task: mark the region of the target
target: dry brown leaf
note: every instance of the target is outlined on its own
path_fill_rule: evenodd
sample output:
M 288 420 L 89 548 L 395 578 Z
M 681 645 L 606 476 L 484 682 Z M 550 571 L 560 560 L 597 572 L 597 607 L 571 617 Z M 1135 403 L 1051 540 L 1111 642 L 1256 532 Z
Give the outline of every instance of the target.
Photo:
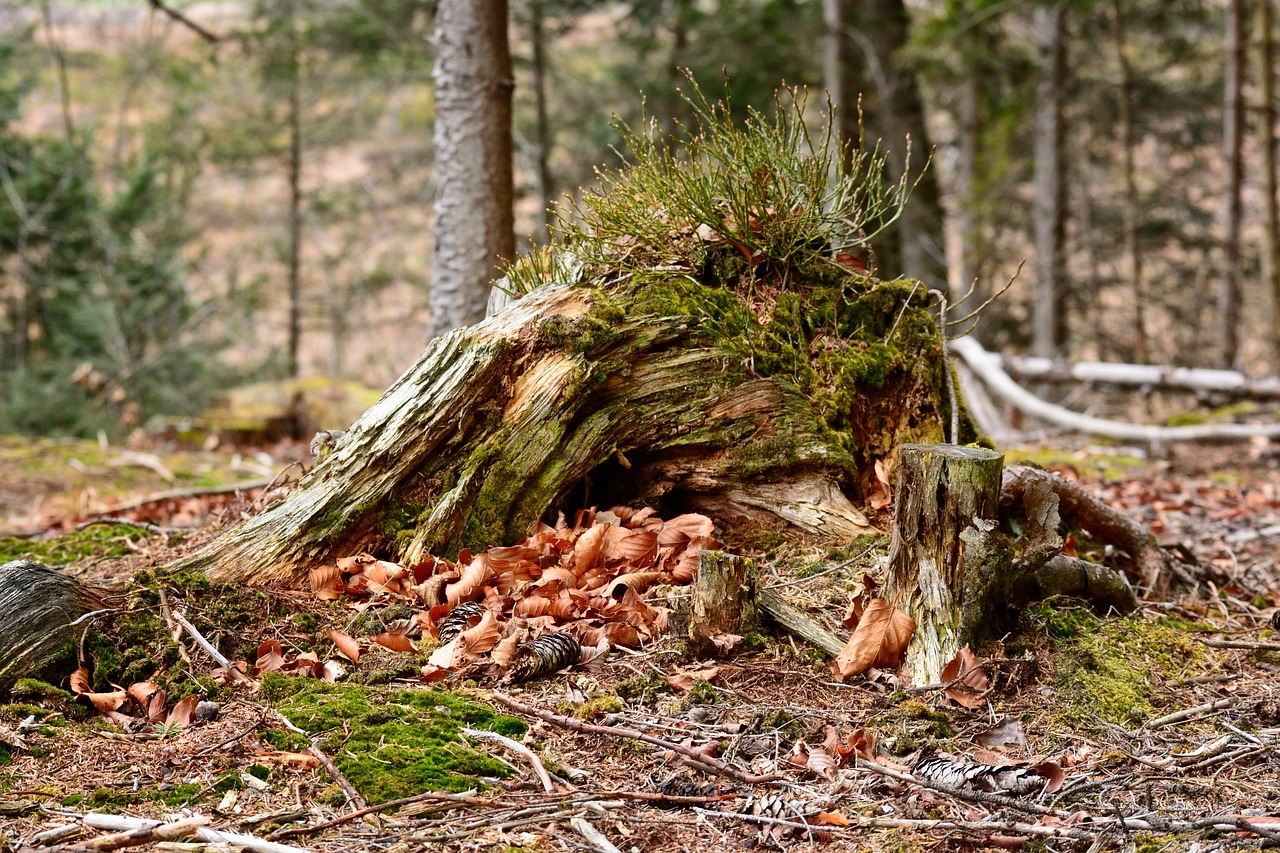
M 283 766 L 290 769 L 303 770 L 310 770 L 316 768 L 319 764 L 319 760 L 313 755 L 304 753 L 286 752 L 276 754 L 275 759 Z
M 834 781 L 837 775 L 837 758 L 821 746 L 810 747 L 805 766 L 807 770 L 830 781 Z
M 943 691 L 947 697 L 967 708 L 976 709 L 986 706 L 985 694 L 989 687 L 989 682 L 981 663 L 966 644 L 944 668 L 941 674 L 942 679 L 950 684 Z
M 423 671 L 425 676 L 428 667 L 433 667 L 442 670 L 451 670 L 456 667 L 461 651 L 459 644 L 461 640 L 461 635 L 451 641 L 435 649 L 429 657 Z
M 1059 763 L 1054 761 L 1044 761 L 1031 766 L 1030 770 L 1049 780 L 1044 790 L 1047 793 L 1055 793 L 1061 788 L 1065 780 L 1065 774 Z
M 832 812 L 820 811 L 817 816 L 816 822 L 822 824 L 835 826 L 848 827 L 852 825 L 849 819 L 840 812 Z
M 900 665 L 915 628 L 915 623 L 911 618 L 882 599 L 872 599 L 868 604 L 857 626 L 846 645 L 831 666 L 838 680 L 843 680 L 866 671 L 869 667 L 894 668 Z
M 127 701 L 128 695 L 125 690 L 121 689 L 115 691 L 99 693 L 90 692 L 80 693 L 82 697 L 86 699 L 100 712 L 105 713 L 115 711 Z
M 575 574 L 580 577 L 590 570 L 598 566 L 603 550 L 606 535 L 611 528 L 608 524 L 600 524 L 592 527 L 582 534 L 574 543 L 572 560 L 570 564 Z
M 260 645 L 255 666 L 255 670 L 260 673 L 281 671 L 285 665 L 282 648 L 279 642 L 274 640 L 268 640 Z
M 88 668 L 83 667 L 79 667 L 69 675 L 69 685 L 73 693 L 78 694 L 85 694 L 92 691 Z
M 186 727 L 190 725 L 194 718 L 195 709 L 199 701 L 198 695 L 192 694 L 180 700 L 166 718 L 166 725 L 175 725 L 179 727 Z
M 519 655 L 520 646 L 527 639 L 527 630 L 520 628 L 499 640 L 490 653 L 490 659 L 499 672 L 504 673 L 513 665 Z
M 658 580 L 660 573 L 655 571 L 638 571 L 620 575 L 611 581 L 605 589 L 604 595 L 611 598 L 618 599 L 629 589 L 639 594 L 644 592 Z
M 372 640 L 382 646 L 393 651 L 412 653 L 416 652 L 417 650 L 412 640 L 403 634 L 399 633 L 383 633 L 371 637 Z
M 142 681 L 131 684 L 127 689 L 128 695 L 142 707 L 147 707 L 149 703 L 150 698 L 160 690 L 159 686 L 150 681 Z
M 159 689 L 151 695 L 146 707 L 146 716 L 149 723 L 156 723 L 165 719 L 166 715 L 166 706 L 167 694 L 165 690 Z
M 678 692 L 686 692 L 693 688 L 696 679 L 693 676 L 686 673 L 678 673 L 666 676 L 666 680 L 669 686 Z
M 445 591 L 445 597 L 448 604 L 452 607 L 465 600 L 469 600 L 494 573 L 486 554 L 475 555 L 470 563 L 462 571 L 462 575 L 456 582 L 449 584 Z
M 334 643 L 339 653 L 355 664 L 360 656 L 360 648 L 358 642 L 352 637 L 344 632 L 334 629 L 329 629 L 327 633 L 329 637 Z
M 875 478 L 868 499 L 869 506 L 874 510 L 879 510 L 889 505 L 892 501 L 892 490 L 890 482 L 889 471 L 885 461 L 881 459 L 874 462 Z
M 321 600 L 335 600 L 341 598 L 346 591 L 339 568 L 333 565 L 326 565 L 309 570 L 309 583 L 314 594 Z
M 513 610 L 513 617 L 535 617 L 545 615 L 551 608 L 552 602 L 546 598 L 539 595 L 528 595 L 517 602 Z
M 457 641 L 464 654 L 474 657 L 489 651 L 494 648 L 500 638 L 500 629 L 496 618 L 491 610 L 486 608 L 478 624 L 462 632 Z
M 635 530 L 623 527 L 610 527 L 606 537 L 605 554 L 607 560 L 623 560 L 637 567 L 645 567 L 651 565 L 657 556 L 658 543 L 656 530 Z
M 1000 718 L 991 728 L 976 735 L 975 740 L 978 744 L 988 748 L 1004 746 L 1012 746 L 1023 747 L 1027 746 L 1027 740 L 1019 720 L 1006 715 Z

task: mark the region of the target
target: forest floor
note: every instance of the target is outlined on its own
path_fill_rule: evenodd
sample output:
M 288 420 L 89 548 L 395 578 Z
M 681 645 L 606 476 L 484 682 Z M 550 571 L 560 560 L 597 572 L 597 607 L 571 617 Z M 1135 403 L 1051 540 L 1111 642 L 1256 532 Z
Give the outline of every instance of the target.
M 1178 447 L 1165 454 L 1062 442 L 1010 452 L 1010 461 L 1030 460 L 1063 473 L 1152 529 L 1198 581 L 1125 617 L 1095 615 L 1078 602 L 1037 604 L 1002 648 L 979 650 L 991 687 L 979 700 L 960 704 L 939 686 L 905 686 L 887 671 L 838 683 L 822 657 L 784 634 L 770 634 L 729 660 L 689 660 L 675 632 L 638 650 L 616 650 L 599 666 L 517 684 L 421 682 L 422 653 L 390 651 L 364 639 L 355 663 L 338 654 L 346 637 L 373 635 L 361 602 L 320 600 L 308 589 L 264 591 L 226 588 L 156 570 L 261 506 L 260 493 L 172 495 L 117 512 L 110 507 L 183 484 L 205 492 L 306 456 L 297 445 L 277 445 L 261 456 L 216 454 L 134 460 L 127 484 L 110 451 L 94 462 L 89 445 L 54 459 L 36 476 L 15 442 L 0 455 L 5 517 L 0 561 L 30 555 L 110 586 L 114 612 L 89 623 L 79 652 L 96 672 L 77 675 L 74 658 L 44 681 L 23 681 L 0 714 L 0 847 L 158 844 L 156 849 L 193 850 L 153 834 L 108 842 L 109 814 L 170 823 L 199 816 L 209 828 L 249 836 L 214 849 L 405 851 L 427 849 L 686 851 L 751 847 L 824 850 L 1023 849 L 1228 850 L 1280 845 L 1280 635 L 1271 619 L 1280 605 L 1280 459 L 1271 446 Z M 768 583 L 838 631 L 848 603 L 885 551 L 883 540 L 850 551 L 760 554 Z M 246 678 L 222 670 L 173 619 L 182 612 L 227 658 L 246 660 Z M 990 783 L 995 765 L 1034 776 L 1040 784 L 1015 791 Z M 954 773 L 915 778 L 922 756 L 950 756 Z M 118 520 L 75 529 L 102 514 Z

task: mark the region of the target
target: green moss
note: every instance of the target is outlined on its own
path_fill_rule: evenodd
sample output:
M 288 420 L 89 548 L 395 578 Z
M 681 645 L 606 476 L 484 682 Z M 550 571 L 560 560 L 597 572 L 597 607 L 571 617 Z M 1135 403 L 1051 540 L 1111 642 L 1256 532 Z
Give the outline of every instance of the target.
M 1057 646 L 1052 659 L 1055 669 L 1054 681 L 1059 701 L 1055 706 L 1072 723 L 1097 726 L 1096 718 L 1124 726 L 1139 724 L 1157 714 L 1153 702 L 1159 685 L 1203 671 L 1215 655 L 1190 635 L 1203 628 L 1184 620 L 1165 618 L 1146 620 L 1140 613 L 1117 619 L 1100 619 L 1085 607 L 1053 600 L 1036 606 L 1030 613 Z
M 81 721 L 88 719 L 90 715 L 87 707 L 77 702 L 75 696 L 67 691 L 35 678 L 21 678 L 9 690 L 9 699 L 16 704 L 7 707 L 24 709 L 30 707 L 41 709 L 45 715 L 55 711 L 70 720 Z
M 685 698 L 689 704 L 694 705 L 715 704 L 720 700 L 717 692 L 709 681 L 701 679 L 697 679 Z
M 463 727 L 486 729 L 519 738 L 527 727 L 515 718 L 497 715 L 487 707 L 446 692 L 434 690 L 400 690 L 384 695 L 362 686 L 340 685 L 270 674 L 264 679 L 263 694 L 294 724 L 314 734 L 330 732 L 325 748 L 341 771 L 370 802 L 380 802 L 430 790 L 463 790 L 476 785 L 476 776 L 508 776 L 506 766 L 461 742 L 458 735 Z
M 575 707 L 571 713 L 577 718 L 586 720 L 612 713 L 616 713 L 624 710 L 624 704 L 618 696 L 605 694 L 593 698 Z
M 55 538 L 44 540 L 8 537 L 0 538 L 0 563 L 21 559 L 30 559 L 50 565 L 67 565 L 85 560 L 124 556 L 135 553 L 129 542 L 153 535 L 142 528 L 126 522 L 107 524 L 96 524 Z
M 671 693 L 672 689 L 666 678 L 656 673 L 651 673 L 620 681 L 615 688 L 616 695 L 633 704 L 650 705 L 655 703 L 664 695 Z

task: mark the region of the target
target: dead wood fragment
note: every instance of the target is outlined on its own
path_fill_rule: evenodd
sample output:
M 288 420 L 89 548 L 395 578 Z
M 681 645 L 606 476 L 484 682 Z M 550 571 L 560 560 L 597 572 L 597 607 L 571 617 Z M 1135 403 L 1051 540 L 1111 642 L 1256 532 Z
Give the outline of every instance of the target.
M 894 530 L 883 598 L 914 621 L 916 626 L 905 660 L 914 680 L 925 684 L 942 680 L 942 670 L 972 638 L 983 608 L 966 607 L 971 590 L 989 585 L 983 574 L 989 570 L 966 560 L 960 534 L 977 523 L 993 520 L 997 516 L 1003 455 L 985 449 L 944 445 L 905 444 L 899 448 L 895 490 L 896 500 Z
M 74 625 L 81 616 L 102 607 L 101 592 L 43 564 L 28 560 L 21 560 L 0 565 L 0 694 L 4 693 L 19 678 L 36 672 L 59 656 L 75 639 Z
M 703 550 L 698 553 L 698 568 L 693 581 L 688 633 L 691 654 L 701 657 L 721 657 L 727 651 L 725 637 L 743 635 L 756 629 L 759 619 L 756 603 L 758 586 L 754 560 L 720 551 Z
M 655 737 L 633 729 L 609 726 L 599 726 L 524 704 L 505 694 L 496 691 L 491 694 L 495 700 L 508 707 L 521 713 L 537 717 L 558 726 L 576 731 L 638 740 L 681 755 L 718 773 L 746 784 L 759 784 L 782 781 L 788 778 L 781 774 L 767 774 L 759 775 L 746 773 L 701 751 Z
M 800 609 L 787 601 L 775 590 L 766 588 L 759 591 L 757 601 L 759 608 L 773 621 L 797 637 L 827 653 L 831 657 L 838 656 L 846 643 Z
M 1021 465 L 1006 468 L 1000 494 L 1001 509 L 1019 511 L 1028 490 L 1038 484 L 1051 490 L 1058 498 L 1059 514 L 1067 523 L 1087 531 L 1098 540 L 1111 545 L 1128 555 L 1131 562 L 1128 572 L 1148 596 L 1159 595 L 1167 589 L 1170 574 L 1176 571 L 1173 561 L 1159 547 L 1154 536 L 1146 528 L 1112 508 L 1077 484 L 1049 471 Z
M 326 771 L 343 792 L 352 808 L 356 810 L 367 808 L 368 804 L 353 785 L 337 767 L 329 756 L 328 756 L 313 743 L 305 751 L 317 759 Z
M 548 772 L 540 759 L 528 748 L 512 739 L 494 732 L 469 728 L 463 728 L 462 734 L 476 739 L 492 741 L 521 756 L 530 764 L 542 785 L 544 791 L 550 793 L 555 791 L 555 787 Z
M 1123 575 L 1099 564 L 1064 555 L 1058 555 L 1047 561 L 1034 575 L 1037 598 L 1042 599 L 1060 595 L 1071 596 L 1089 601 L 1095 608 L 1103 612 L 1113 610 L 1121 614 L 1132 613 L 1138 606 L 1137 597 Z

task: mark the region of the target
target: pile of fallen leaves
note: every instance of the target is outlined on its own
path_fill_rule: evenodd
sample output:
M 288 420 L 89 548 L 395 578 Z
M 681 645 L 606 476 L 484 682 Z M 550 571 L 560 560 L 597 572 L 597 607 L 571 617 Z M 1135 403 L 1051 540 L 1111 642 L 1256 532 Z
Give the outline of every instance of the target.
M 384 631 L 360 641 L 343 632 L 329 632 L 343 656 L 356 661 L 364 643 L 371 642 L 395 650 L 416 652 L 418 638 L 429 637 L 440 641 L 422 672 L 431 681 L 459 672 L 486 669 L 491 676 L 515 681 L 547 674 L 573 664 L 588 664 L 615 645 L 636 647 L 663 634 L 670 609 L 640 597 L 653 586 L 686 584 L 693 578 L 700 550 L 719 547 L 710 518 L 690 513 L 664 521 L 650 508 L 615 507 L 607 511 L 583 510 L 569 524 L 562 514 L 554 527 L 540 522 L 522 542 L 473 554 L 464 549 L 456 562 L 436 557 L 408 566 L 359 554 L 310 571 L 311 588 L 320 599 L 357 598 L 356 611 L 409 604 L 409 614 L 384 626 Z

